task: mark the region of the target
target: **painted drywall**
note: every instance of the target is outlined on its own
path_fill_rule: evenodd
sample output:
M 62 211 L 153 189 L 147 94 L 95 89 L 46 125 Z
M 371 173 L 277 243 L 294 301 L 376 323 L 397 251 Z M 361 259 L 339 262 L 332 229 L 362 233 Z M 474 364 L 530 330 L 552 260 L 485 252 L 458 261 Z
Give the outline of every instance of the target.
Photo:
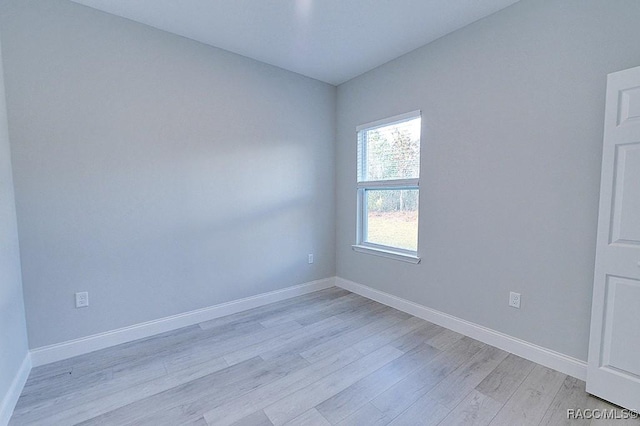
M 523 0 L 514 5 L 339 86 L 337 109 L 337 275 L 586 361 L 587 354 L 598 206 L 606 74 L 640 64 L 640 2 L 633 0 Z M 423 129 L 421 158 L 419 246 L 420 264 L 414 265 L 351 251 L 356 232 L 356 125 L 418 109 L 422 110 Z M 522 293 L 521 310 L 508 307 L 509 290 Z
M 12 390 L 12 385 L 28 352 L 27 333 L 22 289 L 18 231 L 17 225 L 11 162 L 5 98 L 5 89 L 2 68 L 2 56 L 0 52 L 0 423 L 3 423 L 3 410 L 10 410 L 3 403 Z
M 67 1 L 59 0 L 2 1 L 0 23 L 4 43 L 7 93 L 25 299 L 30 346 L 36 348 L 335 275 L 334 186 L 336 87 Z M 89 291 L 89 308 L 75 309 L 74 292 Z M 307 253 L 314 253 L 315 264 L 307 264 Z

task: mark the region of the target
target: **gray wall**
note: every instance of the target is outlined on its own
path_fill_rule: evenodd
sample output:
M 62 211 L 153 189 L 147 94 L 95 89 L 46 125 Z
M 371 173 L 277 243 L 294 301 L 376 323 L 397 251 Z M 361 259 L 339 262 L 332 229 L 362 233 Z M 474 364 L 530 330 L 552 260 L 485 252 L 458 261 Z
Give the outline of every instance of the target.
M 5 98 L 5 89 L 2 68 L 2 57 L 0 52 L 0 407 L 28 351 L 27 337 L 21 278 L 20 258 L 13 185 Z
M 335 275 L 334 190 L 335 87 L 67 1 L 57 0 L 2 1 L 0 24 L 5 50 L 7 93 L 26 309 L 30 346 L 35 348 Z M 75 309 L 73 294 L 78 291 L 89 291 L 90 308 Z M 315 264 L 307 265 L 307 253 L 315 253 Z
M 338 87 L 337 130 L 337 275 L 584 360 L 587 356 L 598 203 L 606 74 L 640 64 L 640 3 L 636 0 L 525 0 L 348 82 Z M 422 263 L 416 266 L 352 251 L 355 236 L 356 125 L 420 108 L 423 112 L 419 247 Z M 522 309 L 508 308 L 508 290 L 522 292 Z

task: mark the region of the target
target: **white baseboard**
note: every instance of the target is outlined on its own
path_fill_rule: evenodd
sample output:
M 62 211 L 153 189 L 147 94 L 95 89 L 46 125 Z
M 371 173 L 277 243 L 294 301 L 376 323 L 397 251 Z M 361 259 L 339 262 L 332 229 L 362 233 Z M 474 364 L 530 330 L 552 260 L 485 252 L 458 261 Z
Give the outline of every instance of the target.
M 331 277 L 245 298 L 155 320 L 118 329 L 31 350 L 31 359 L 34 367 L 58 361 L 113 346 L 199 323 L 301 295 L 335 286 L 335 278 Z
M 431 322 L 524 358 L 581 380 L 586 380 L 587 364 L 583 361 L 482 326 L 456 317 L 360 284 L 342 278 L 336 277 L 336 286 Z
M 582 380 L 586 379 L 586 362 L 456 317 L 369 287 L 338 277 L 332 277 L 221 304 L 106 332 L 31 350 L 28 368 L 24 364 L 20 371 L 24 376 L 25 382 L 31 368 L 83 354 L 180 328 L 316 291 L 337 286 L 470 337 Z M 2 402 L 1 410 L 10 405 L 7 401 L 10 395 Z M 16 389 L 21 390 L 24 385 L 23 381 Z M 19 385 L 18 378 L 23 376 L 19 374 L 15 379 Z M 0 411 L 1 420 L 5 411 Z M 20 393 L 15 394 L 16 401 Z
M 0 403 L 0 425 L 4 426 L 8 425 L 10 419 L 17 402 L 26 382 L 32 367 L 32 362 L 30 354 L 27 353 L 19 369 L 14 378 L 8 391 Z

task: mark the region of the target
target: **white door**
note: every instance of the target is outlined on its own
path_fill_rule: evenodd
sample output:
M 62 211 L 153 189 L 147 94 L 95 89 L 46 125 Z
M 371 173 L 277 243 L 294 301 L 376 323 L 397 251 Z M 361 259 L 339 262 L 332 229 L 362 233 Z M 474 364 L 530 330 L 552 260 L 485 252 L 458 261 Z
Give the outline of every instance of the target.
M 607 84 L 602 172 L 590 340 L 588 367 L 587 392 L 629 409 L 640 410 L 640 67 L 609 74 Z

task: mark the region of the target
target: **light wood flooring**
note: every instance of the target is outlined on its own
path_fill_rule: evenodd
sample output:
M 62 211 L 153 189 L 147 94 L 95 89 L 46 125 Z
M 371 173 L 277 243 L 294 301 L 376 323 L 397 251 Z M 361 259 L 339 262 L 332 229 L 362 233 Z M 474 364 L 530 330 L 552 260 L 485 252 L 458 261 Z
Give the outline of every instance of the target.
M 610 409 L 614 407 L 585 393 L 585 383 L 433 324 L 337 288 L 331 288 L 207 322 L 33 369 L 9 425 L 332 425 L 516 425 L 603 424 L 592 420 L 567 421 L 566 409 Z M 616 425 L 640 424 L 637 420 L 611 422 Z

